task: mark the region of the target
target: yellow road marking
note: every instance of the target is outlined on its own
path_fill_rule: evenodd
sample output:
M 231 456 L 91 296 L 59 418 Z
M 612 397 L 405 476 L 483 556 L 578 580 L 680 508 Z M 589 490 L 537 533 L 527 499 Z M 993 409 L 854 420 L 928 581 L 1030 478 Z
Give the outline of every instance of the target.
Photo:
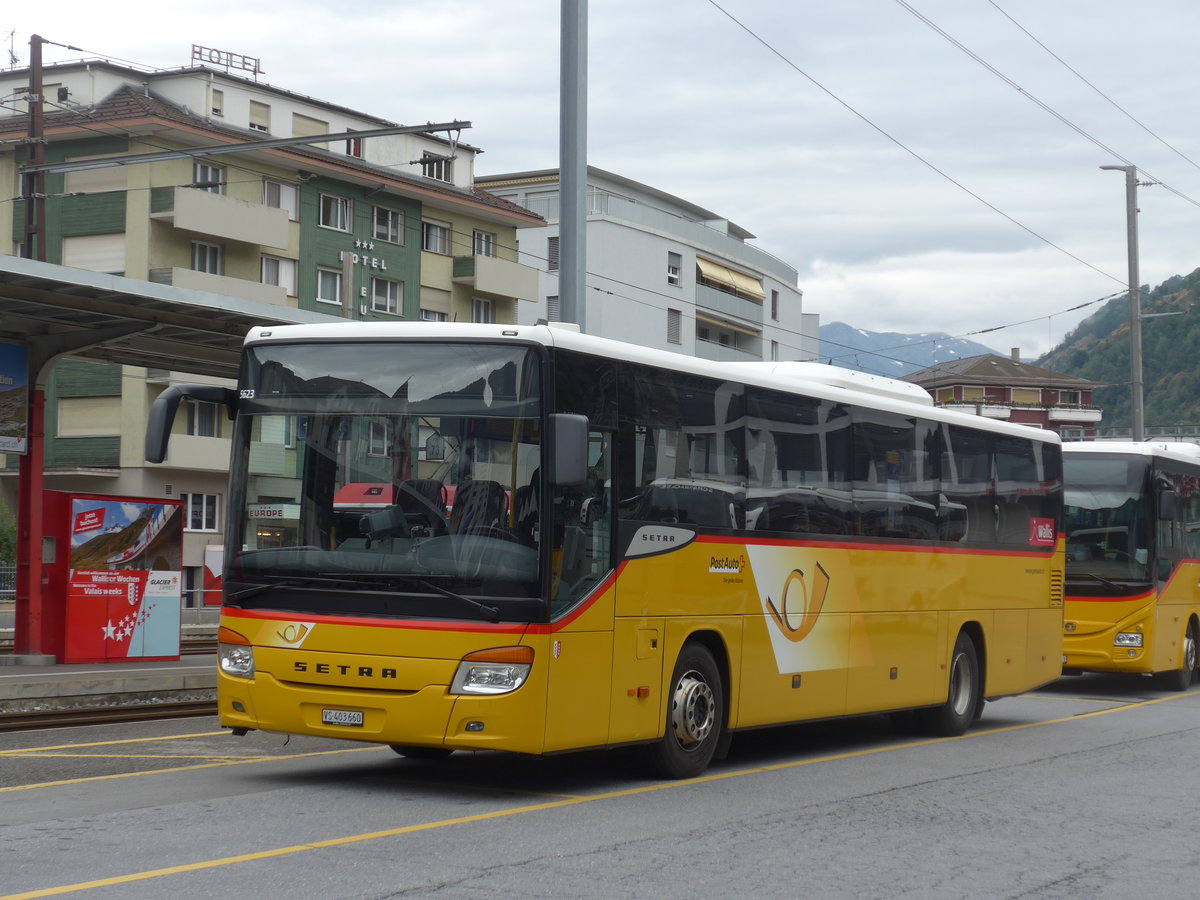
M 1198 695 L 1183 693 L 1051 720 L 973 731 L 958 737 L 940 738 L 870 748 L 699 776 L 692 779 L 666 782 L 592 795 L 579 796 L 507 809 L 334 838 L 152 870 L 1 896 L 0 900 L 31 900 L 98 888 L 133 883 L 163 877 L 273 858 L 443 828 L 616 799 L 750 775 L 783 771 L 819 763 L 865 757 L 881 753 L 922 747 L 953 741 L 970 740 L 992 735 L 1081 720 Z M 303 754 L 293 758 L 327 754 Z M 178 772 L 184 769 L 171 769 L 165 771 Z
M 69 744 L 64 744 L 33 748 L 22 748 L 7 750 L 0 750 L 0 757 L 15 754 L 25 754 L 37 751 L 72 750 L 89 747 L 116 746 L 126 744 L 176 740 L 218 736 L 232 736 L 228 730 L 215 731 L 177 735 L 171 735 Z
M 297 754 L 287 754 L 259 756 L 153 770 L 119 773 L 32 784 L 0 787 L 0 794 L 26 790 L 81 784 L 91 782 L 198 770 L 228 766 L 293 759 L 300 759 L 380 750 L 380 745 L 369 745 L 361 748 L 350 748 L 328 751 L 320 751 Z M 1 896 L 0 900 L 9 900 Z

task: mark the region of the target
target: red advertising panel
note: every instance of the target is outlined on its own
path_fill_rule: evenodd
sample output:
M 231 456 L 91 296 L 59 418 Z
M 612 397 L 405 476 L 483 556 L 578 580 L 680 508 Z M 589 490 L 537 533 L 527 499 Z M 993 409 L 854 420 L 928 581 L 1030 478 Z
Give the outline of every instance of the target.
M 175 659 L 179 657 L 182 584 L 182 515 L 179 502 L 141 499 L 73 496 L 70 500 L 70 555 L 66 591 L 66 608 L 63 662 L 71 663 L 137 659 Z

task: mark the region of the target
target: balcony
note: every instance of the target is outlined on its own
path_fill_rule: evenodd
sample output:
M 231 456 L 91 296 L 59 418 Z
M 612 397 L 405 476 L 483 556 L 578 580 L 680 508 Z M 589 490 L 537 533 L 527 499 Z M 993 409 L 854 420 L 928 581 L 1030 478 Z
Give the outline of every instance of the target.
M 712 288 L 706 285 L 697 284 L 695 290 L 695 301 L 698 308 L 718 313 L 723 316 L 728 317 L 761 327 L 763 320 L 763 304 L 746 299 L 736 295 Z
M 1049 420 L 1053 422 L 1093 423 L 1101 421 L 1103 411 L 1099 408 L 1077 407 L 1052 407 L 1047 410 Z
M 475 255 L 454 257 L 452 279 L 454 283 L 468 285 L 478 292 L 505 298 L 513 298 L 521 300 L 535 300 L 538 295 L 538 269 L 495 257 Z
M 757 362 L 762 361 L 761 340 L 757 351 L 750 349 L 744 349 L 733 345 L 697 339 L 695 343 L 695 354 L 697 358 L 716 361 L 739 362 Z
M 243 201 L 205 190 L 183 187 L 153 189 L 151 219 L 171 223 L 175 228 L 220 239 L 270 247 L 281 250 L 288 250 L 289 222 L 287 210 Z
M 170 285 L 177 287 L 280 306 L 288 306 L 287 289 L 281 286 L 262 284 L 232 277 L 214 275 L 189 269 L 175 267 L 150 270 L 149 280 L 154 283 Z
M 227 438 L 197 436 L 172 433 L 168 448 L 167 456 L 162 464 L 145 464 L 152 467 L 160 466 L 164 468 L 185 469 L 213 472 L 228 472 L 231 440 Z
M 936 404 L 941 408 L 953 410 L 973 415 L 1005 420 L 1010 418 L 1012 409 L 1010 405 L 983 401 L 976 402 L 964 401 L 956 401 Z

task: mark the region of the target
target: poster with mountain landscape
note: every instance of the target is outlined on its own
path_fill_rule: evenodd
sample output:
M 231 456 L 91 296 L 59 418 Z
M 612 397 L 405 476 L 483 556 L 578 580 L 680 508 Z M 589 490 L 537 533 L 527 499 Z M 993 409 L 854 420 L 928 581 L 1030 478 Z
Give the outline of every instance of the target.
M 70 570 L 67 588 L 66 662 L 90 662 L 118 659 L 169 659 L 178 657 L 182 579 L 182 512 L 178 501 L 150 501 L 127 498 L 72 497 L 70 508 Z

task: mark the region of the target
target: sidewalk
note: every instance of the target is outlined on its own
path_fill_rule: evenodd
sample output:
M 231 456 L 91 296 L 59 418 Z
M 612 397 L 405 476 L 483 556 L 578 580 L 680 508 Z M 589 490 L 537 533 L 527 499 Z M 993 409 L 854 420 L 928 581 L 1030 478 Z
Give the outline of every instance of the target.
M 133 705 L 195 699 L 214 699 L 216 683 L 216 654 L 187 654 L 177 661 L 70 665 L 61 664 L 0 666 L 0 712 L 83 708 L 113 705 Z

